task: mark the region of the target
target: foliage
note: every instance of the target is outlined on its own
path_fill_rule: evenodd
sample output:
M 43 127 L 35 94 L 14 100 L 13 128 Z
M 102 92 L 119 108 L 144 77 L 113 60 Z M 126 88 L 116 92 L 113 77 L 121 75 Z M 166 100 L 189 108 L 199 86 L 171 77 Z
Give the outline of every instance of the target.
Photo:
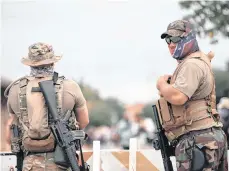
M 111 108 L 114 110 L 113 113 L 113 114 L 117 116 L 116 119 L 118 120 L 122 118 L 124 111 L 124 104 L 117 99 L 113 98 L 110 97 L 110 98 L 105 99 L 105 103 Z M 116 122 L 115 120 L 114 122 Z
M 82 81 L 78 81 L 80 82 L 78 83 L 81 89 L 81 92 L 82 90 L 84 96 L 87 101 L 92 101 L 101 100 L 100 95 L 99 97 L 99 92 L 95 89 L 94 89 L 90 86 L 87 84 L 86 84 L 81 80 Z
M 215 69 L 213 70 L 215 77 L 216 91 L 216 95 L 218 98 L 219 100 L 219 98 L 224 96 L 228 96 L 228 94 L 225 94 L 227 93 L 225 92 L 229 90 L 229 71 L 224 71 L 219 69 Z
M 229 37 L 229 1 L 180 1 L 179 4 L 181 8 L 191 12 L 185 16 L 184 15 L 184 19 L 188 20 L 192 23 L 194 24 L 196 31 L 198 36 L 202 37 L 203 36 L 210 36 L 211 38 L 215 38 L 218 33 L 219 33 L 224 37 Z M 211 43 L 216 43 L 219 42 L 215 39 L 213 39 Z
M 94 106 L 90 112 L 90 125 L 95 126 L 105 125 L 110 126 L 112 122 L 111 119 L 111 114 L 112 112 L 110 108 L 103 101 L 95 101 L 94 104 Z
M 154 123 L 153 112 L 152 105 L 155 103 L 152 102 L 147 104 L 146 104 L 144 108 L 143 109 L 141 114 L 145 117 L 148 117 L 152 119 Z
M 112 97 L 105 99 L 104 99 L 100 96 L 98 91 L 90 86 L 86 84 L 82 81 L 80 81 L 79 84 L 87 102 L 88 103 L 89 111 L 90 126 L 96 126 L 105 125 L 110 126 L 113 124 L 117 123 L 120 118 L 122 117 L 124 110 L 124 105 L 117 99 Z

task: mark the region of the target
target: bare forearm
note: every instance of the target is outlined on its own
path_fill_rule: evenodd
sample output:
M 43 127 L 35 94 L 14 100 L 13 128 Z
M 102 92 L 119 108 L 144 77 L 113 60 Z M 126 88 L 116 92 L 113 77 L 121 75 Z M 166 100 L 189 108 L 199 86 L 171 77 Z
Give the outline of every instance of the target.
M 10 143 L 11 141 L 11 130 L 10 129 L 13 122 L 15 118 L 15 115 L 13 114 L 9 114 L 9 117 L 6 124 L 6 131 L 5 129 L 6 133 L 5 131 L 6 139 L 7 143 Z
M 89 123 L 89 121 L 88 110 L 86 106 L 85 108 L 81 108 L 77 109 L 77 120 L 79 123 L 79 125 L 80 129 L 84 129 Z

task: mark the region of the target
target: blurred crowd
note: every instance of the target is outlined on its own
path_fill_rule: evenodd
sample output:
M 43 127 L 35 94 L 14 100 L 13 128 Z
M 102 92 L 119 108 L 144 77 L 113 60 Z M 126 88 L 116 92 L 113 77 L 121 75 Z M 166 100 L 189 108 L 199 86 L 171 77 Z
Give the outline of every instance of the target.
M 150 148 L 152 147 L 151 142 L 154 136 L 154 132 L 155 130 L 153 120 L 150 118 L 144 117 L 140 114 L 133 115 L 132 113 L 125 112 L 127 113 L 124 113 L 123 118 L 116 124 L 110 127 L 107 126 L 91 127 L 87 129 L 87 133 L 89 137 L 84 147 L 85 148 L 92 148 L 93 141 L 96 140 L 100 141 L 101 147 L 101 149 L 129 149 L 129 142 L 130 138 L 137 138 L 138 146 L 138 148 L 144 149 L 146 148 Z
M 110 127 L 106 126 L 92 127 L 88 127 L 87 131 L 89 138 L 86 143 L 84 148 L 91 149 L 94 140 L 100 141 L 101 149 L 129 149 L 129 142 L 130 138 L 136 138 L 138 142 L 138 148 L 143 149 L 152 148 L 152 140 L 155 136 L 155 126 L 152 118 L 145 117 L 140 114 L 134 114 L 127 112 L 123 114 L 123 118 L 116 124 Z M 217 108 L 220 115 L 221 121 L 223 124 L 223 129 L 228 138 L 228 146 L 229 144 L 229 97 L 222 97 L 217 105 Z

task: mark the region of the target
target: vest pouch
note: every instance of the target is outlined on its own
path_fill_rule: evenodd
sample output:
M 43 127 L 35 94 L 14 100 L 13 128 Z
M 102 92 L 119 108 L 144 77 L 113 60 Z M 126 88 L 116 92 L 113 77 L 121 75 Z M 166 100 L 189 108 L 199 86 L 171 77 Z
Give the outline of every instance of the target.
M 173 125 L 174 123 L 174 119 L 171 112 L 171 108 L 168 103 L 164 98 L 160 98 L 157 103 L 158 111 L 160 113 L 162 121 L 162 125 L 163 127 L 166 126 Z
M 66 154 L 62 148 L 57 144 L 54 152 L 54 162 L 58 165 L 59 165 L 63 167 L 69 167 L 70 165 L 68 158 Z
M 178 105 L 172 105 L 173 116 L 175 121 L 174 126 L 176 128 L 186 124 L 187 123 L 186 116 L 186 110 L 184 105 L 176 106 Z
M 39 130 L 29 129 L 28 132 L 28 136 L 32 139 L 44 139 L 48 138 L 51 132 L 50 128 L 44 128 Z
M 25 150 L 31 152 L 49 152 L 54 150 L 55 142 L 55 140 L 53 134 L 51 133 L 47 139 L 37 140 L 32 139 L 29 137 L 28 136 L 24 138 L 22 143 L 23 145 Z

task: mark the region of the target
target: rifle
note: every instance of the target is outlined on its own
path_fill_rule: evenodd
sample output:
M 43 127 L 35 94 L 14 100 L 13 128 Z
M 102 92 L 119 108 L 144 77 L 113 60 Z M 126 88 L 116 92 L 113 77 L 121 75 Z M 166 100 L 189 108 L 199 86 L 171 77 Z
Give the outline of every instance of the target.
M 52 80 L 49 80 L 45 81 L 39 82 L 40 90 L 42 92 L 49 110 L 49 114 L 50 114 L 53 120 L 52 124 L 50 125 L 52 133 L 53 133 L 55 138 L 57 142 L 57 146 L 56 149 L 63 150 L 58 152 L 58 155 L 62 156 L 62 154 L 67 156 L 67 159 L 71 167 L 72 171 L 89 171 L 89 166 L 87 165 L 85 169 L 85 167 L 86 163 L 84 163 L 82 151 L 81 147 L 81 143 L 80 141 L 85 138 L 85 134 L 83 130 L 77 130 L 73 131 L 69 130 L 66 120 L 60 118 L 57 110 L 56 97 L 56 95 L 54 85 L 54 81 Z M 78 164 L 76 151 L 78 150 L 78 146 L 79 146 L 81 155 L 82 162 L 82 166 L 79 166 Z M 69 166 L 68 163 L 65 163 L 65 166 Z
M 11 130 L 11 151 L 16 155 L 17 159 L 17 165 L 16 167 L 18 171 L 22 171 L 23 162 L 24 158 L 24 155 L 22 149 L 20 147 L 21 144 L 20 139 L 20 131 L 17 125 L 13 124 L 12 125 L 10 128 Z
M 153 110 L 153 115 L 157 131 L 156 133 L 158 138 L 153 140 L 153 145 L 156 150 L 158 150 L 160 149 L 163 161 L 163 163 L 165 171 L 173 171 L 173 167 L 171 162 L 170 157 L 171 156 L 173 155 L 173 150 L 174 150 L 172 146 L 170 146 L 167 138 L 164 133 L 164 131 L 161 124 L 159 119 L 159 115 L 157 110 L 156 105 L 154 105 L 152 106 Z

